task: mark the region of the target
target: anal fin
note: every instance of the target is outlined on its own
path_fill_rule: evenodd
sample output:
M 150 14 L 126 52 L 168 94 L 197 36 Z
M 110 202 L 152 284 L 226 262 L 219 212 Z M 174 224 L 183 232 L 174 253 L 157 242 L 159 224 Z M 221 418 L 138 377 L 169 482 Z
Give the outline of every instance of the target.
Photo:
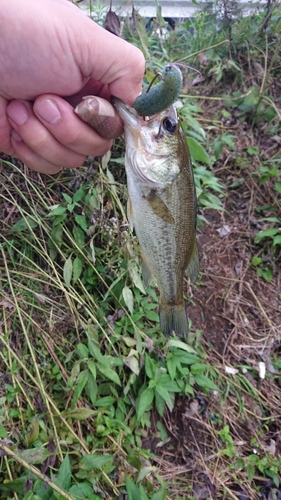
M 186 270 L 185 271 L 185 275 L 189 277 L 190 277 L 191 281 L 195 282 L 198 276 L 200 269 L 199 256 L 197 244 L 196 239 L 194 241 L 194 245 L 191 257 L 188 265 Z
M 142 261 L 142 276 L 145 288 L 146 286 L 147 288 L 152 280 L 153 276 L 153 275 L 151 271 L 143 254 L 144 253 L 141 253 Z

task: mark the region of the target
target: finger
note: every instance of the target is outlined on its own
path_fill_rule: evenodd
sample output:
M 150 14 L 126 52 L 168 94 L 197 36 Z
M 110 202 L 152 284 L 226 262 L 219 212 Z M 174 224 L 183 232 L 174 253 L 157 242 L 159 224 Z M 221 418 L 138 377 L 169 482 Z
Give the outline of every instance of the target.
M 32 151 L 37 155 L 48 162 L 60 167 L 65 166 L 69 168 L 74 168 L 82 164 L 85 159 L 85 155 L 79 154 L 59 143 L 56 139 L 42 123 L 37 118 L 33 112 L 31 103 L 27 101 L 22 101 L 12 100 L 7 107 L 7 112 L 11 124 L 22 140 L 29 148 Z
M 11 136 L 11 143 L 15 151 L 15 155 L 19 158 L 31 169 L 40 173 L 50 174 L 50 175 L 58 173 L 63 167 L 61 166 L 55 165 L 49 162 L 33 151 L 21 140 L 21 138 L 17 132 L 13 130 Z
M 81 55 L 82 65 L 82 72 L 84 76 L 89 76 L 94 79 L 108 85 L 111 93 L 131 105 L 141 91 L 145 67 L 145 59 L 140 49 L 120 38 L 110 33 L 89 19 L 85 25 L 85 30 L 81 34 L 84 38 L 80 46 L 84 49 Z
M 12 128 L 9 122 L 6 111 L 7 109 L 8 101 L 0 95 L 0 151 L 7 154 L 12 156 L 15 152 L 12 146 L 10 136 L 11 134 Z
M 101 156 L 109 150 L 112 144 L 112 140 L 103 138 L 99 135 L 88 125 L 82 122 L 79 117 L 75 114 L 72 106 L 63 99 L 57 96 L 47 94 L 37 98 L 33 106 L 34 112 L 41 122 L 58 141 L 68 149 L 80 154 L 86 155 Z M 119 119 L 119 127 L 121 127 Z
M 80 118 L 91 126 L 101 137 L 113 139 L 120 136 L 123 132 L 123 127 L 121 123 L 121 119 L 116 111 L 108 101 L 95 96 L 85 96 L 81 102 L 76 107 L 74 111 Z

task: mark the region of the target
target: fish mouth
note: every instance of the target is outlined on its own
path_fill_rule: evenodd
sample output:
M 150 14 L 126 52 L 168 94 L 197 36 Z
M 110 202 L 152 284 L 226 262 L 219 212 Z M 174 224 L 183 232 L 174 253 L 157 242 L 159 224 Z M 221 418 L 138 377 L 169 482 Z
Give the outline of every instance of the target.
M 122 119 L 128 126 L 133 128 L 137 126 L 138 122 L 143 120 L 143 118 L 138 115 L 135 109 L 130 106 L 122 101 L 122 100 L 112 95 L 110 101 L 113 106 L 117 111 Z

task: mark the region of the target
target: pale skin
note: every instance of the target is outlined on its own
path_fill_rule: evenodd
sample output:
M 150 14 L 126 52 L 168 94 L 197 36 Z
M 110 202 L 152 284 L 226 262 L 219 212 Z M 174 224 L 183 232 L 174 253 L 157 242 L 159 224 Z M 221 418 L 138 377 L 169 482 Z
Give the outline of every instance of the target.
M 108 32 L 89 19 L 75 6 L 66 0 L 0 0 L 1 14 L 0 49 L 0 151 L 19 158 L 30 168 L 39 172 L 53 174 L 59 172 L 63 167 L 74 168 L 82 165 L 88 155 L 100 156 L 110 149 L 112 141 L 101 137 L 73 112 L 73 107 L 80 102 L 83 96 L 91 94 L 109 100 L 112 94 L 131 105 L 140 92 L 144 73 L 145 62 L 141 51 L 132 45 Z M 116 135 L 122 135 L 123 127 L 120 118 L 115 114 L 119 126 Z

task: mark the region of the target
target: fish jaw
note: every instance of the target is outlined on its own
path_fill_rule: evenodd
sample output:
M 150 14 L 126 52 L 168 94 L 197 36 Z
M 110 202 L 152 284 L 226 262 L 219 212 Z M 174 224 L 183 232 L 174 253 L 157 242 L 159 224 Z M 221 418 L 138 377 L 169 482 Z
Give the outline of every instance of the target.
M 130 106 L 114 96 L 111 97 L 111 102 L 114 107 L 126 125 L 127 126 L 131 128 L 133 131 L 138 124 L 139 121 L 140 123 L 143 119 L 137 114 L 136 110 Z

